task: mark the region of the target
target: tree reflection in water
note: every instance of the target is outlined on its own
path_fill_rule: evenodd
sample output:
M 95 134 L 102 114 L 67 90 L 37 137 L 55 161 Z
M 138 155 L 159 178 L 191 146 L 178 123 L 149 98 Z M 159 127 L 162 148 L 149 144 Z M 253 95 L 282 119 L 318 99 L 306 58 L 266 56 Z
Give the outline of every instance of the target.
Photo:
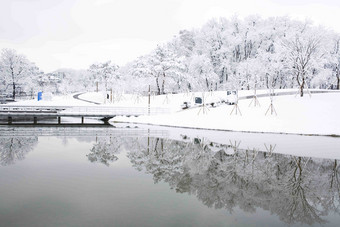
M 152 174 L 155 183 L 162 181 L 168 183 L 171 189 L 179 193 L 186 193 L 194 195 L 206 206 L 218 209 L 225 209 L 232 212 L 238 207 L 247 212 L 255 212 L 258 207 L 277 215 L 284 222 L 288 224 L 298 223 L 303 224 L 326 223 L 325 217 L 332 213 L 339 215 L 340 187 L 339 176 L 340 168 L 337 160 L 306 158 L 274 153 L 276 144 L 264 144 L 262 152 L 255 148 L 239 149 L 241 141 L 232 141 L 228 144 L 217 144 L 198 138 L 191 140 L 186 136 L 182 136 L 182 141 L 169 140 L 161 138 L 111 137 L 98 137 L 87 156 L 89 161 L 102 163 L 108 166 L 118 159 L 117 155 L 123 150 L 129 151 L 128 156 L 134 168 Z M 0 137 L 0 165 L 8 165 L 13 164 L 18 160 L 24 159 L 27 153 L 34 149 L 38 141 L 38 137 L 13 137 Z
M 38 138 L 34 136 L 30 137 L 1 137 L 0 140 L 0 165 L 4 166 L 13 164 L 18 160 L 22 160 L 24 159 L 26 154 L 33 150 L 33 149 L 36 145 L 38 141 Z
M 118 160 L 118 157 L 115 155 L 119 153 L 119 152 L 121 148 L 125 141 L 118 137 L 98 137 L 100 138 L 96 138 L 96 141 L 91 149 L 89 154 L 87 156 L 90 162 L 94 163 L 95 162 L 101 163 L 107 166 L 111 165 L 109 164 Z
M 136 169 L 152 174 L 155 182 L 163 181 L 168 183 L 176 192 L 193 194 L 208 207 L 213 207 L 217 209 L 226 209 L 231 213 L 237 206 L 247 212 L 255 212 L 258 207 L 278 215 L 280 220 L 288 224 L 301 223 L 299 224 L 327 223 L 323 218 L 329 214 L 335 212 L 339 215 L 339 199 L 340 193 L 339 174 L 340 170 L 336 160 L 306 158 L 272 153 L 276 145 L 265 145 L 267 152 L 260 152 L 254 149 L 243 150 L 238 148 L 240 141 L 233 141 L 228 145 L 216 144 L 196 138 L 192 142 L 183 142 L 149 137 L 147 142 L 139 141 L 135 147 L 131 146 L 128 156 Z

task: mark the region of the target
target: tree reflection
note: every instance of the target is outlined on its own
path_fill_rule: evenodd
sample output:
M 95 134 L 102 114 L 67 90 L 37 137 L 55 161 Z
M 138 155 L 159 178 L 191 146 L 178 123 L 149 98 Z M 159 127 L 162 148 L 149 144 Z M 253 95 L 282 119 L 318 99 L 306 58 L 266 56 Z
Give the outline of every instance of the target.
M 133 166 L 139 170 L 144 170 L 148 173 L 152 174 L 155 182 L 163 181 L 169 183 L 170 187 L 180 193 L 188 193 L 194 195 L 207 206 L 219 209 L 225 209 L 232 213 L 236 206 L 247 212 L 255 212 L 257 207 L 267 210 L 278 215 L 281 220 L 288 224 L 298 223 L 302 224 L 325 223 L 323 217 L 333 212 L 339 213 L 339 168 L 337 160 L 315 159 L 290 156 L 273 153 L 276 144 L 264 145 L 266 152 L 261 152 L 256 149 L 239 150 L 240 141 L 231 141 L 228 145 L 212 143 L 203 139 L 195 138 L 192 143 L 154 138 L 148 138 L 148 142 L 142 142 L 137 146 L 131 148 L 128 156 Z
M 38 137 L 3 137 L 1 138 L 0 139 L 0 165 L 4 166 L 13 164 L 18 160 L 23 160 L 28 152 L 32 151 L 33 149 L 36 145 L 38 141 Z
M 101 163 L 107 166 L 109 166 L 111 162 L 112 163 L 118 160 L 117 154 L 119 153 L 121 148 L 125 141 L 125 140 L 119 137 L 98 137 L 100 138 L 96 138 L 96 142 L 91 149 L 89 154 L 85 155 L 88 157 L 89 161 L 94 163 L 96 162 Z
M 295 222 L 306 223 L 310 225 L 314 223 L 324 223 L 326 222 L 319 217 L 322 216 L 322 211 L 317 209 L 314 205 L 321 204 L 322 201 L 317 201 L 317 204 L 312 204 L 312 201 L 309 201 L 309 198 L 318 198 L 315 188 L 318 185 L 314 185 L 309 181 L 311 180 L 308 176 L 307 171 L 303 169 L 307 167 L 307 162 L 304 158 L 300 157 L 291 157 L 294 161 L 292 165 L 291 171 L 287 172 L 286 179 L 282 181 L 283 187 L 285 187 L 285 191 L 287 200 L 284 207 L 283 206 L 282 216 L 281 216 L 284 221 L 290 224 Z

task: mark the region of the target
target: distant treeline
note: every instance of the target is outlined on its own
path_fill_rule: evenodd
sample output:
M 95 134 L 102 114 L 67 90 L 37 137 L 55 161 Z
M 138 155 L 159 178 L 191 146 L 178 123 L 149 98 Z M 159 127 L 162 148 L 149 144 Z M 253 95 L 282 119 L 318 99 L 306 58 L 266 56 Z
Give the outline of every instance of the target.
M 112 89 L 118 92 L 139 92 L 147 90 L 148 85 L 151 85 L 153 91 L 159 94 L 184 91 L 203 91 L 227 89 L 294 88 L 300 89 L 302 96 L 305 88 L 339 89 L 340 73 L 340 34 L 322 27 L 315 26 L 309 21 L 303 22 L 293 20 L 287 17 L 279 17 L 264 19 L 257 16 L 250 16 L 244 19 L 234 17 L 230 19 L 214 19 L 205 24 L 201 29 L 183 30 L 171 40 L 166 43 L 160 44 L 150 53 L 140 57 L 124 66 L 120 67 L 110 61 L 94 64 L 85 70 L 61 69 L 49 74 L 44 74 L 23 55 L 17 54 L 15 50 L 3 49 L 0 60 L 0 85 L 4 88 L 9 85 L 14 96 L 16 84 L 24 84 L 25 90 L 48 90 L 55 93 L 66 93 L 86 90 L 90 91 L 97 90 L 107 91 Z

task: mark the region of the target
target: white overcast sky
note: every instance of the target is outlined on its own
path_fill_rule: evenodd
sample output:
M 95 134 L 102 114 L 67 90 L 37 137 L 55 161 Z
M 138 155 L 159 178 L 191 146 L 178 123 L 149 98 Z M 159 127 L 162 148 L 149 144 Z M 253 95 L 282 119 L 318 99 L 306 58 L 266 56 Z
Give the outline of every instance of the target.
M 198 28 L 211 18 L 228 17 L 237 15 L 241 18 L 250 15 L 256 14 L 264 18 L 272 16 L 287 16 L 301 20 L 310 19 L 317 25 L 321 24 L 340 33 L 340 0 L 0 0 L 0 48 L 14 48 L 20 53 L 25 55 L 39 67 L 46 72 L 52 71 L 59 68 L 65 68 L 86 69 L 91 63 L 109 60 L 121 65 L 151 51 L 158 44 L 170 39 L 182 29 Z

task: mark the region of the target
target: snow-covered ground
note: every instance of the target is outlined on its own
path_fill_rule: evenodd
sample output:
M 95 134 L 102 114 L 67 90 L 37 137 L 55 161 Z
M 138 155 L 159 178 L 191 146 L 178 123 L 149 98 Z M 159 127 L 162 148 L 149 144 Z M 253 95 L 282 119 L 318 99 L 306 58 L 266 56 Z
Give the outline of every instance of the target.
M 127 117 L 121 116 L 111 120 L 115 122 L 124 122 L 150 124 L 170 126 L 222 130 L 226 130 L 250 132 L 286 133 L 316 135 L 340 135 L 340 122 L 339 118 L 340 114 L 340 93 L 329 93 L 325 94 L 314 94 L 310 97 L 306 95 L 302 97 L 292 95 L 284 96 L 276 96 L 273 100 L 273 105 L 276 111 L 277 115 L 271 113 L 271 109 L 266 116 L 265 114 L 270 106 L 270 97 L 258 98 L 261 106 L 259 107 L 249 106 L 251 99 L 240 100 L 238 105 L 242 115 L 232 112 L 234 105 L 228 105 L 224 104 L 213 108 L 194 107 L 186 110 L 173 112 L 170 114 L 153 116 Z M 178 108 L 184 99 L 185 94 L 179 94 L 168 97 L 170 103 L 161 105 L 171 107 L 173 109 Z M 159 96 L 154 105 L 159 105 L 161 100 L 166 98 Z M 145 100 L 144 105 L 146 106 Z
M 193 105 L 195 97 L 204 97 L 205 102 L 215 102 L 226 98 L 226 91 L 213 92 L 215 93 L 202 92 L 164 95 L 157 96 L 151 95 L 151 108 L 156 108 L 160 107 L 169 109 L 170 113 L 161 115 L 133 117 L 118 116 L 111 120 L 113 122 L 123 122 L 149 124 L 168 126 L 235 131 L 248 132 L 289 133 L 297 134 L 320 135 L 340 135 L 340 93 L 334 93 L 312 94 L 311 98 L 307 93 L 303 98 L 294 95 L 280 96 L 273 97 L 273 105 L 278 115 L 272 114 L 269 109 L 267 116 L 265 114 L 270 105 L 270 97 L 257 98 L 261 105 L 254 108 L 254 105 L 249 106 L 251 99 L 243 99 L 239 100 L 238 107 L 242 114 L 233 112 L 234 105 L 230 105 L 222 104 L 216 107 L 202 107 Z M 90 101 L 100 103 L 105 106 L 143 107 L 148 108 L 148 96 L 122 94 L 114 94 L 112 104 L 110 99 L 106 99 L 106 94 L 93 92 L 80 95 L 79 98 Z M 71 105 L 76 106 L 95 105 L 87 102 L 74 99 L 72 94 L 67 96 L 55 97 L 48 101 L 44 100 L 41 101 L 33 100 L 20 101 L 12 104 L 19 105 Z M 185 110 L 181 110 L 181 105 L 184 101 L 191 102 L 193 107 Z M 252 95 L 254 91 L 239 91 L 239 98 Z M 259 90 L 256 94 L 266 94 L 268 90 Z M 294 91 L 297 90 L 277 90 L 276 93 Z

